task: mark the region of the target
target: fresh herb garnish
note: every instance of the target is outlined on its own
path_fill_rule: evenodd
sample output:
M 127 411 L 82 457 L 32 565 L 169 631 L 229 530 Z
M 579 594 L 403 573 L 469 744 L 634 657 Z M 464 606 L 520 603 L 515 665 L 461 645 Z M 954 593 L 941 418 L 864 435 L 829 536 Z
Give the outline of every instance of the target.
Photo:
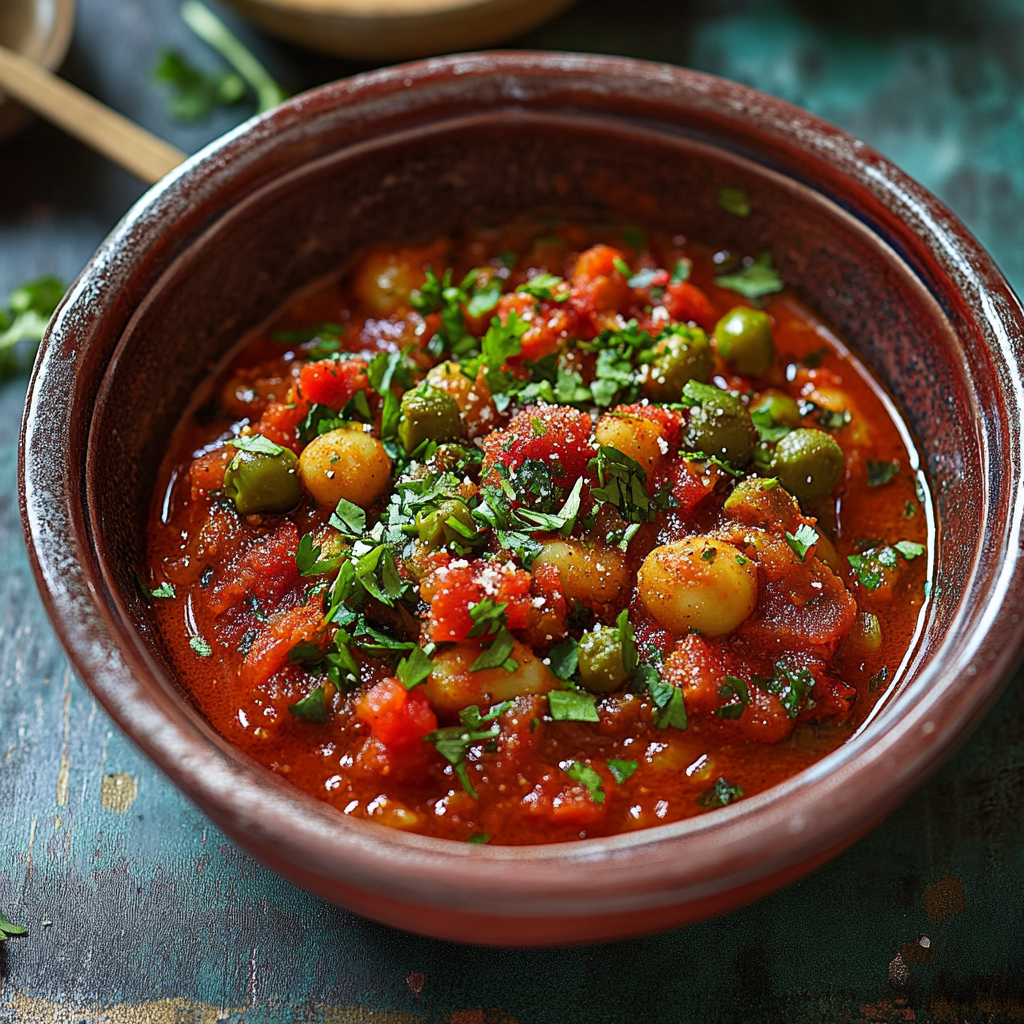
M 550 650 L 547 660 L 551 672 L 558 678 L 564 681 L 570 680 L 576 671 L 578 663 L 578 642 L 570 637 Z
M 192 64 L 176 49 L 164 48 L 152 73 L 153 81 L 171 87 L 172 91 L 167 103 L 167 112 L 173 119 L 184 122 L 198 121 L 208 116 L 215 107 L 235 105 L 245 96 L 246 82 L 234 70 L 207 71 Z
M 354 539 L 360 537 L 366 528 L 366 514 L 364 510 L 347 499 L 342 498 L 331 515 L 328 524 L 345 536 Z
M 712 788 L 701 794 L 697 799 L 699 806 L 709 809 L 726 806 L 745 796 L 743 789 L 728 782 L 724 777 L 720 777 Z
M 491 838 L 491 833 L 481 832 L 479 833 L 475 833 L 470 836 L 464 841 L 469 844 L 487 844 Z
M 769 680 L 755 675 L 752 681 L 765 692 L 777 697 L 791 719 L 797 718 L 803 705 L 809 698 L 815 682 L 814 678 L 807 668 L 796 664 L 786 657 L 776 662 L 774 675 Z
M 206 658 L 211 656 L 213 652 L 209 643 L 201 635 L 193 635 L 189 641 L 189 645 L 194 652 L 201 657 Z
M 571 761 L 568 767 L 563 768 L 572 779 L 585 787 L 596 804 L 603 804 L 606 798 L 602 785 L 602 778 L 595 769 L 588 765 L 577 761 Z
M 570 297 L 568 288 L 564 289 L 560 294 L 556 295 L 554 289 L 565 283 L 564 278 L 545 272 L 536 275 L 516 288 L 517 292 L 530 295 L 537 299 L 564 302 Z
M 762 252 L 749 263 L 745 263 L 741 270 L 734 273 L 717 276 L 713 279 L 718 286 L 731 290 L 750 299 L 755 299 L 783 290 L 785 285 L 778 271 L 775 267 L 771 254 L 767 250 Z
M 744 710 L 750 703 L 749 685 L 745 680 L 726 674 L 724 684 L 718 689 L 718 697 L 729 702 L 713 711 L 718 718 L 733 720 L 740 718 Z
M 507 602 L 501 603 L 495 602 L 491 597 L 487 597 L 482 600 L 469 606 L 468 612 L 474 624 L 467 635 L 472 638 L 496 636 L 507 624 L 507 619 L 505 611 L 508 606 Z
M 288 98 L 288 94 L 270 75 L 258 60 L 211 10 L 198 0 L 185 0 L 181 8 L 181 17 L 197 36 L 218 52 L 237 73 L 253 90 L 256 96 L 258 113 L 262 113 L 275 107 Z
M 328 721 L 325 694 L 323 688 L 318 686 L 307 696 L 295 704 L 289 706 L 289 710 L 292 715 L 304 721 L 317 724 L 324 724 Z
M 632 271 L 628 264 L 625 260 L 618 256 L 613 259 L 613 267 L 628 280 L 628 279 L 632 277 Z
M 908 562 L 924 554 L 926 550 L 924 546 L 917 543 L 903 540 L 905 541 L 897 541 L 893 546 Z
M 716 197 L 719 208 L 737 217 L 746 218 L 750 216 L 751 206 L 748 194 L 744 189 L 733 186 L 722 186 L 717 189 Z
M 654 723 L 657 728 L 662 729 L 672 727 L 682 730 L 686 730 L 688 722 L 682 690 L 663 679 L 655 672 L 648 680 L 647 689 L 655 708 Z
M 515 644 L 514 638 L 507 628 L 502 627 L 489 646 L 482 651 L 470 668 L 471 672 L 486 670 L 500 667 L 511 673 L 518 669 L 518 662 L 510 656 Z
M 230 439 L 225 443 L 243 452 L 271 456 L 280 455 L 285 449 L 261 434 L 251 434 L 249 435 L 241 435 Z
M 431 674 L 433 669 L 433 663 L 428 653 L 419 646 L 413 646 L 407 656 L 399 661 L 395 675 L 408 691 L 427 681 Z
M 817 531 L 807 523 L 801 523 L 794 534 L 785 531 L 786 540 L 790 547 L 802 562 L 806 561 L 807 554 L 810 549 L 819 543 L 820 537 Z
M 549 706 L 552 718 L 556 721 L 600 722 L 595 703 L 596 698 L 576 690 L 553 690 L 548 693 Z
M 436 730 L 424 737 L 424 741 L 433 744 L 437 750 L 452 766 L 467 793 L 474 799 L 478 799 L 478 795 L 469 778 L 466 763 L 466 755 L 469 748 L 475 744 L 495 739 L 500 735 L 500 729 L 495 719 L 510 707 L 506 702 L 490 709 L 486 715 L 482 715 L 478 706 L 467 707 L 460 712 L 462 726 L 452 726 Z M 492 723 L 488 729 L 481 728 L 487 722 Z
M 638 768 L 638 762 L 629 760 L 615 759 L 609 759 L 607 765 L 617 784 L 621 785 L 625 783 L 629 778 Z
M 868 691 L 873 694 L 888 681 L 888 666 L 882 666 L 882 668 L 868 680 Z
M 583 481 L 582 476 L 578 480 L 558 513 L 554 514 L 533 511 L 522 508 L 516 509 L 514 513 L 516 519 L 525 531 L 539 531 L 552 532 L 568 537 L 575 525 L 580 508 L 580 500 Z
M 29 366 L 50 318 L 63 297 L 66 289 L 64 283 L 53 275 L 47 275 L 17 287 L 8 298 L 8 310 L 0 310 L 0 381 Z M 24 346 L 24 363 L 18 357 L 18 345 L 23 342 L 28 344 Z
M 145 600 L 155 599 L 174 599 L 176 595 L 174 585 L 167 581 L 163 582 L 155 588 L 151 589 L 145 585 L 141 578 L 136 574 L 135 579 L 137 588 L 142 596 Z
M 649 498 L 646 489 L 647 474 L 637 461 L 613 447 L 601 445 L 596 456 L 587 466 L 597 474 L 598 486 L 590 491 L 596 501 L 612 505 L 627 522 L 646 522 L 652 518 Z

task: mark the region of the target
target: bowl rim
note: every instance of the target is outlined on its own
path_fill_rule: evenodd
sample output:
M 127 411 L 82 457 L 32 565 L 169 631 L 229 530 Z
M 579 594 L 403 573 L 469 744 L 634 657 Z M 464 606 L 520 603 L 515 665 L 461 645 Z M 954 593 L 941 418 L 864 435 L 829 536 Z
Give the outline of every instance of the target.
M 426 907 L 443 900 L 453 911 L 471 914 L 484 903 L 496 917 L 567 916 L 584 919 L 662 905 L 700 901 L 786 871 L 795 861 L 811 866 L 847 845 L 892 810 L 956 747 L 997 698 L 1024 644 L 1024 582 L 1018 579 L 1024 511 L 1020 438 L 1012 433 L 1002 457 L 1010 497 L 1005 524 L 997 538 L 1003 556 L 972 643 L 962 643 L 940 680 L 929 665 L 904 695 L 906 711 L 871 729 L 870 741 L 855 737 L 816 765 L 758 796 L 698 818 L 617 836 L 532 847 L 475 846 L 388 830 L 371 822 L 355 822 L 257 766 L 230 754 L 155 692 L 154 665 L 131 644 L 117 641 L 128 630 L 103 587 L 88 547 L 87 511 L 73 494 L 82 467 L 63 466 L 60 481 L 47 474 L 56 438 L 81 429 L 52 408 L 52 395 L 73 392 L 83 336 L 98 329 L 98 299 L 164 238 L 183 205 L 225 186 L 233 175 L 246 175 L 288 130 L 342 107 L 372 109 L 373 103 L 457 83 L 461 89 L 533 75 L 564 81 L 566 88 L 616 89 L 641 105 L 649 95 L 673 92 L 682 108 L 729 122 L 740 139 L 757 124 L 762 158 L 772 143 L 813 163 L 821 181 L 830 165 L 838 197 L 841 184 L 872 200 L 886 232 L 939 279 L 955 279 L 964 301 L 955 314 L 983 338 L 1004 372 L 1000 382 L 1007 423 L 1024 410 L 1021 374 L 1024 309 L 991 259 L 944 205 L 865 144 L 796 107 L 741 85 L 685 69 L 631 59 L 573 54 L 494 51 L 419 61 L 324 85 L 242 125 L 193 156 L 138 201 L 91 260 L 58 308 L 40 348 L 29 389 L 19 451 L 19 496 L 32 569 L 52 622 L 76 670 L 113 718 L 203 810 L 246 848 L 273 843 L 273 852 L 255 852 L 301 884 L 326 894 L 349 884 Z M 855 812 L 840 799 L 845 785 L 856 776 L 873 795 L 874 813 Z M 629 864 L 626 883 L 595 887 L 611 864 Z M 691 858 L 681 865 L 680 843 Z

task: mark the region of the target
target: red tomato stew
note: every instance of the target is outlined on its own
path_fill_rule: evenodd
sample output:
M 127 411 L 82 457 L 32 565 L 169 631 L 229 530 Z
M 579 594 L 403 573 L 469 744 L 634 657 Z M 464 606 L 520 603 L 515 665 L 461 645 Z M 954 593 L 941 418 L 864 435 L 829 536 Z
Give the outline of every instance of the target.
M 384 248 L 361 254 L 344 272 L 297 297 L 269 326 L 247 337 L 203 390 L 175 436 L 153 501 L 144 591 L 186 692 L 219 733 L 252 758 L 350 816 L 458 841 L 527 845 L 606 835 L 684 819 L 756 794 L 814 763 L 853 734 L 894 681 L 913 643 L 926 597 L 930 514 L 915 451 L 883 392 L 824 322 L 787 292 L 768 255 L 743 256 L 653 234 L 526 220 L 495 230 L 476 229 L 417 248 Z

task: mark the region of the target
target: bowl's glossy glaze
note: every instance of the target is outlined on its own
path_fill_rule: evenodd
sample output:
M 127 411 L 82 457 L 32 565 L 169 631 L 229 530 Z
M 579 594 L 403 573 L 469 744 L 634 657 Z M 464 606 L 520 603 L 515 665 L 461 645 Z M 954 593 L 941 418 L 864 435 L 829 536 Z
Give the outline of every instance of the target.
M 738 85 L 680 69 L 613 58 L 519 53 L 451 57 L 378 72 L 316 89 L 249 123 L 192 159 L 140 201 L 95 256 L 59 309 L 40 351 L 23 427 L 22 515 L 37 577 L 56 628 L 75 665 L 105 708 L 170 777 L 240 844 L 296 883 L 369 916 L 427 934 L 484 943 L 534 945 L 605 940 L 659 930 L 732 909 L 791 882 L 841 850 L 887 814 L 934 770 L 994 702 L 1024 642 L 1021 559 L 1024 311 L 989 257 L 939 202 L 866 146 L 802 111 Z M 237 754 L 194 712 L 177 687 L 133 583 L 152 484 L 168 434 L 212 362 L 296 288 L 332 268 L 363 243 L 435 234 L 470 214 L 493 222 L 541 206 L 651 223 L 750 251 L 770 245 L 788 282 L 852 341 L 891 392 L 916 436 L 935 495 L 938 525 L 934 601 L 895 695 L 857 736 L 813 768 L 766 793 L 700 818 L 622 836 L 540 848 L 491 848 L 433 840 L 346 818 Z M 725 215 L 715 204 L 715 187 L 724 183 L 748 188 L 756 209 L 746 221 Z

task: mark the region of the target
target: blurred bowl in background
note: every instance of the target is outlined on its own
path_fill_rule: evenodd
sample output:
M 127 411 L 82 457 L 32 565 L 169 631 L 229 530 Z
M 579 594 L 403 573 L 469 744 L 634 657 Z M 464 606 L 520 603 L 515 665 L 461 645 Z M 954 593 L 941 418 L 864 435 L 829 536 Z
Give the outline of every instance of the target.
M 0 44 L 32 60 L 51 71 L 56 71 L 62 64 L 69 50 L 75 18 L 75 0 L 0 0 Z M 0 141 L 5 140 L 29 123 L 32 115 L 23 107 L 0 94 Z
M 365 61 L 392 61 L 486 47 L 510 39 L 543 23 L 569 7 L 574 0 L 228 0 L 237 10 L 267 31 L 296 44 L 338 56 Z

